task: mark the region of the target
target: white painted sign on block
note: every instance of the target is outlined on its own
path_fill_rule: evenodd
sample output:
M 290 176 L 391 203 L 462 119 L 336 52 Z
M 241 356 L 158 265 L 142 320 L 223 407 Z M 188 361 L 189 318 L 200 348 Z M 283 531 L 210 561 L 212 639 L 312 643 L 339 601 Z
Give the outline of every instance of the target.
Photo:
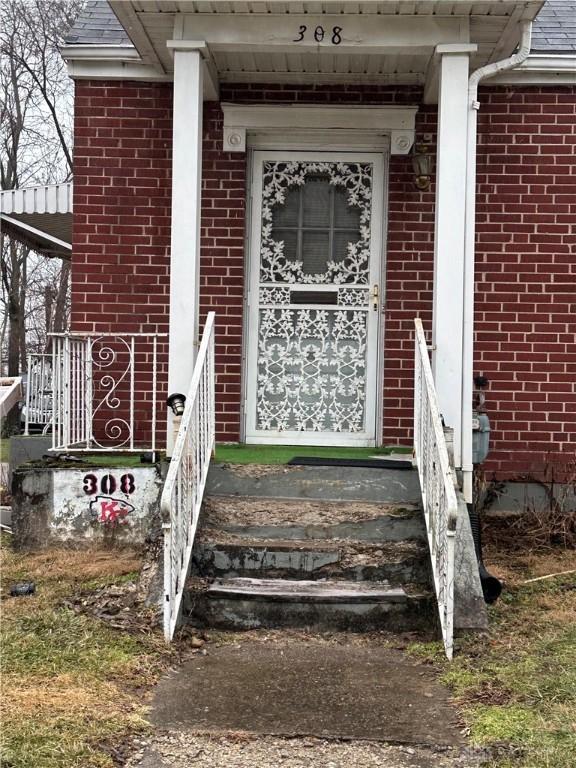
M 125 539 L 137 543 L 145 540 L 154 515 L 158 513 L 158 499 L 162 481 L 155 466 L 128 468 L 109 468 L 61 469 L 54 472 L 53 487 L 53 515 L 52 526 L 56 535 L 62 539 L 83 538 L 98 538 L 113 531 Z

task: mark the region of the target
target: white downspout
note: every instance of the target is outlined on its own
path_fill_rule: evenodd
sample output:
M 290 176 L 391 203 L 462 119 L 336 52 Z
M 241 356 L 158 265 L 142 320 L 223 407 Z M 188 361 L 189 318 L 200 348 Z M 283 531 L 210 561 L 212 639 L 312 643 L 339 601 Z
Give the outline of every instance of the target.
M 467 131 L 466 196 L 465 215 L 464 274 L 463 319 L 463 341 L 462 356 L 463 360 L 461 437 L 462 455 L 463 493 L 467 504 L 472 502 L 473 469 L 472 458 L 473 338 L 474 322 L 474 295 L 476 184 L 477 116 L 480 105 L 478 101 L 478 86 L 481 80 L 495 75 L 505 70 L 513 69 L 526 60 L 530 52 L 532 21 L 523 21 L 521 25 L 521 40 L 517 52 L 508 58 L 489 64 L 474 71 L 469 78 L 468 98 L 469 112 Z

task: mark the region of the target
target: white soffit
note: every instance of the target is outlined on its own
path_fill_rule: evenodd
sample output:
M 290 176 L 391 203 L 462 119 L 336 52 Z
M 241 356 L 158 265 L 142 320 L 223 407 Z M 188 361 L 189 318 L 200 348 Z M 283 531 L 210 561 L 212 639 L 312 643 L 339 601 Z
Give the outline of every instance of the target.
M 153 69 L 162 77 L 172 72 L 174 63 L 166 42 L 174 39 L 204 41 L 207 45 L 206 54 L 220 82 L 361 83 L 410 85 L 425 83 L 427 70 L 436 44 L 476 42 L 478 50 L 470 59 L 473 68 L 511 54 L 519 41 L 519 21 L 533 19 L 543 4 L 542 0 L 477 2 L 430 0 L 415 2 L 393 2 L 389 0 L 365 0 L 361 2 L 280 2 L 276 0 L 265 2 L 193 2 L 189 0 L 110 0 L 110 4 L 140 54 L 143 65 Z M 341 29 L 336 44 L 332 43 L 334 27 Z M 77 65 L 75 76 L 81 76 Z
M 276 105 L 237 105 L 223 103 L 222 107 L 224 115 L 223 132 L 223 150 L 231 152 L 246 152 L 246 135 L 255 134 L 261 136 L 265 134 L 285 135 L 296 132 L 327 131 L 345 130 L 352 134 L 357 131 L 365 136 L 368 131 L 381 136 L 390 136 L 390 154 L 408 154 L 414 141 L 415 121 L 417 107 L 384 107 L 362 106 L 346 107 L 318 105 L 297 106 L 293 105 L 280 106 Z

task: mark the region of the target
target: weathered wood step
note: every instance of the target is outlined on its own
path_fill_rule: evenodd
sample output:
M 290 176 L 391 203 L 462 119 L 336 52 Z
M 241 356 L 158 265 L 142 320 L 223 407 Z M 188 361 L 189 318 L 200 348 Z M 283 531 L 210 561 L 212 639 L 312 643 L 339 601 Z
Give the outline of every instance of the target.
M 368 583 L 340 582 L 332 580 L 319 581 L 303 580 L 273 579 L 229 578 L 225 579 L 216 579 L 207 589 L 208 596 L 223 596 L 241 599 L 257 600 L 263 598 L 274 601 L 289 602 L 355 603 L 388 601 L 393 602 L 406 602 L 408 596 L 402 587 L 391 587 L 387 582 Z
M 184 617 L 197 625 L 227 629 L 246 629 L 283 627 L 308 628 L 357 632 L 379 630 L 397 631 L 429 629 L 434 625 L 431 596 L 420 589 L 412 591 L 407 588 L 393 587 L 387 582 L 346 582 L 330 580 L 320 581 L 278 579 L 229 578 L 216 580 L 207 585 L 193 579 L 189 582 L 184 604 Z

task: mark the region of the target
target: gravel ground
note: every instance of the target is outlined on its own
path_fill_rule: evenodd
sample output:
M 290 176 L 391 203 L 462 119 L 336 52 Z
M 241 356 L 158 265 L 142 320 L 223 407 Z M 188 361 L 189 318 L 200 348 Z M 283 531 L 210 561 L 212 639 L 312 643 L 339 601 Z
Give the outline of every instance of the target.
M 298 738 L 256 737 L 244 733 L 220 734 L 196 734 L 183 731 L 163 731 L 147 741 L 141 741 L 136 744 L 136 751 L 126 764 L 126 768 L 477 768 L 482 762 L 469 750 L 441 749 L 389 745 L 381 743 L 352 741 L 348 742 L 331 741 L 308 737 Z

